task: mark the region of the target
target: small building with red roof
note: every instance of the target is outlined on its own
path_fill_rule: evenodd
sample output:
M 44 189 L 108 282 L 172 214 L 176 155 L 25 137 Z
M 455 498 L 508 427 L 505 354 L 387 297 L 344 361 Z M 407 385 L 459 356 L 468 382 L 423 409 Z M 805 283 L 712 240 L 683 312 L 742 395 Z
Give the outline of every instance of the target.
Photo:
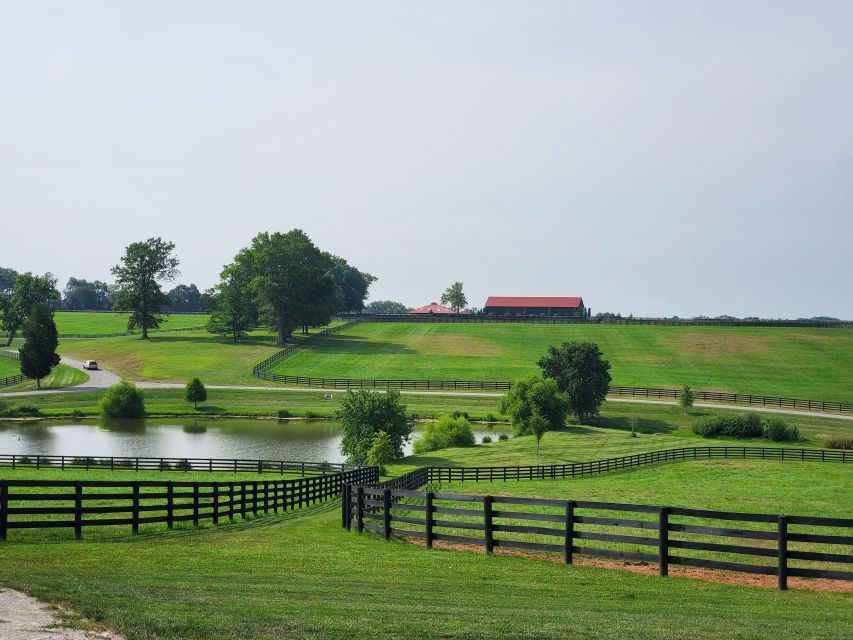
M 430 304 L 414 309 L 407 311 L 407 314 L 431 314 L 435 315 L 446 314 L 456 315 L 456 312 L 452 309 L 444 306 L 435 302 L 431 302 Z M 463 310 L 459 312 L 464 314 L 469 312 Z
M 490 296 L 484 305 L 483 313 L 490 315 L 543 316 L 588 317 L 590 311 L 585 307 L 581 297 L 536 297 L 514 296 Z

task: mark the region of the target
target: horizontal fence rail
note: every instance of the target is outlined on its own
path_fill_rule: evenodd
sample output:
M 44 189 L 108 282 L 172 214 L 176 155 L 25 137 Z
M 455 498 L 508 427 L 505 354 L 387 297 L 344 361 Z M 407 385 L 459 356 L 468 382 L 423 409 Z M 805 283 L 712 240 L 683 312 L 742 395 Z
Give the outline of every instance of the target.
M 57 337 L 61 339 L 80 338 L 98 338 L 119 337 L 140 335 L 141 332 L 136 331 L 132 332 L 95 333 L 60 333 Z M 158 333 L 181 332 L 206 330 L 206 326 L 196 326 L 192 327 L 185 327 L 158 329 L 149 329 L 150 334 Z
M 7 454 L 0 454 L 0 468 L 23 469 L 63 469 L 110 470 L 200 472 L 228 472 L 279 473 L 292 472 L 325 474 L 345 472 L 359 467 L 343 463 L 270 460 L 254 459 L 155 457 L 83 456 Z
M 431 323 L 485 324 L 494 323 L 529 324 L 599 324 L 632 325 L 724 327 L 831 328 L 853 328 L 853 321 L 818 320 L 724 319 L 697 318 L 693 319 L 663 318 L 605 318 L 562 316 L 525 316 L 478 314 L 391 314 L 387 315 L 369 314 L 352 315 L 348 314 L 340 314 L 339 319 L 349 319 L 355 317 L 364 322 Z
M 776 576 L 779 589 L 787 589 L 789 576 L 846 580 L 853 580 L 853 519 L 741 513 L 663 506 L 414 491 L 389 487 L 346 486 L 342 503 L 342 523 L 345 528 L 378 533 L 388 540 L 393 536 L 421 539 L 428 548 L 437 541 L 483 548 L 489 554 L 497 548 L 560 554 L 565 563 L 572 563 L 575 555 L 658 564 L 660 576 L 668 575 L 670 565 L 677 565 Z
M 0 388 L 17 385 L 31 379 L 21 373 L 16 375 L 0 378 Z M 20 356 L 17 351 L 9 350 L 0 350 L 0 357 L 4 357 L 16 360 L 20 360 Z
M 363 467 L 339 473 L 286 480 L 266 481 L 196 482 L 172 481 L 72 481 L 50 480 L 0 480 L 0 539 L 6 540 L 11 529 L 73 529 L 76 538 L 81 538 L 83 529 L 89 527 L 130 526 L 133 533 L 138 533 L 140 525 L 165 523 L 170 529 L 175 522 L 190 521 L 197 526 L 203 520 L 210 520 L 215 525 L 225 518 L 232 520 L 238 515 L 244 518 L 249 514 L 256 516 L 293 510 L 312 505 L 339 495 L 346 485 L 354 483 L 373 483 L 379 480 L 378 467 Z

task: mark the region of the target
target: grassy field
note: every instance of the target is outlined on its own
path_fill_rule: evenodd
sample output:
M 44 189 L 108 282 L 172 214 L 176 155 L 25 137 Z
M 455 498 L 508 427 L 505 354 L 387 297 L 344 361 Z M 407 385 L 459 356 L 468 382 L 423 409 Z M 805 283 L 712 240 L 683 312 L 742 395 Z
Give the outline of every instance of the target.
M 423 324 L 367 323 L 328 338 L 277 363 L 274 372 L 321 377 L 469 380 L 512 380 L 537 369 L 536 360 L 552 345 L 568 340 L 596 341 L 612 365 L 613 383 L 618 385 L 673 388 L 685 383 L 697 389 L 794 397 L 853 403 L 853 387 L 846 382 L 853 376 L 853 330 L 813 329 L 637 326 L 599 325 Z
M 80 360 L 96 359 L 101 367 L 133 380 L 144 380 L 168 382 L 183 382 L 198 375 L 207 383 L 265 385 L 264 381 L 253 378 L 251 371 L 255 364 L 281 349 L 276 346 L 274 336 L 266 331 L 257 331 L 236 343 L 205 331 L 189 331 L 172 333 L 154 334 L 145 342 L 137 337 L 122 337 L 91 339 L 63 339 L 59 347 L 61 353 Z
M 130 314 L 125 312 L 59 312 L 54 313 L 54 317 L 59 333 L 86 334 L 120 333 L 127 331 L 127 324 Z M 172 314 L 167 316 L 161 328 L 168 329 L 204 326 L 208 319 L 208 315 L 184 314 Z
M 324 399 L 324 393 L 312 391 L 208 389 L 208 401 L 196 409 L 184 400 L 180 389 L 146 389 L 145 394 L 148 415 L 218 415 L 275 416 L 281 408 L 296 416 L 335 417 L 343 392 L 333 392 L 330 400 Z M 607 401 L 602 407 L 601 415 L 593 420 L 593 426 L 575 428 L 578 435 L 611 434 L 624 440 L 629 437 L 631 417 L 637 420 L 640 437 L 631 439 L 627 446 L 636 446 L 650 438 L 679 443 L 662 445 L 656 447 L 706 445 L 715 442 L 694 435 L 689 429 L 701 415 L 734 413 L 728 410 L 694 409 L 688 416 L 674 406 Z M 471 419 L 484 419 L 490 414 L 496 419 L 503 419 L 498 410 L 499 398 L 471 396 L 445 396 L 437 394 L 402 395 L 408 412 L 423 418 L 432 418 L 458 410 L 469 412 Z M 45 416 L 67 416 L 76 410 L 85 415 L 98 415 L 98 402 L 104 393 L 100 391 L 88 391 L 71 394 L 46 394 L 5 398 L 8 404 L 23 402 L 36 405 Z M 816 415 L 785 415 L 784 419 L 799 429 L 804 441 L 791 446 L 821 446 L 824 439 L 835 436 L 853 435 L 853 421 Z M 582 439 L 576 442 L 567 442 L 564 448 L 548 448 L 543 445 L 541 456 L 561 455 L 588 441 L 594 449 L 602 443 Z M 523 457 L 534 462 L 507 462 L 503 464 L 535 464 L 535 445 L 530 438 L 516 441 L 518 447 L 524 447 Z M 491 462 L 466 461 L 467 450 L 459 450 L 461 457 L 455 464 L 496 464 Z M 548 433 L 543 442 L 572 433 L 572 429 Z M 456 454 L 452 449 L 440 453 L 450 461 Z M 508 448 L 500 453 L 514 460 L 518 457 Z M 483 455 L 478 447 L 476 456 Z
M 63 604 L 126 635 L 131 640 L 147 638 L 388 638 L 397 640 L 431 638 L 473 639 L 482 638 L 666 638 L 674 639 L 843 638 L 853 623 L 850 595 L 793 590 L 782 594 L 768 589 L 730 586 L 672 577 L 666 579 L 580 565 L 569 566 L 508 556 L 487 557 L 463 552 L 424 549 L 342 531 L 337 505 L 202 531 L 157 533 L 107 542 L 7 543 L 0 545 L 3 584 Z
M 88 380 L 88 376 L 80 370 L 60 364 L 53 369 L 50 374 L 41 381 L 41 388 L 59 388 L 82 384 Z M 21 374 L 18 361 L 10 358 L 0 357 L 0 378 Z M 17 385 L 0 388 L 0 393 L 14 391 L 37 390 L 37 385 L 35 381 L 27 381 Z

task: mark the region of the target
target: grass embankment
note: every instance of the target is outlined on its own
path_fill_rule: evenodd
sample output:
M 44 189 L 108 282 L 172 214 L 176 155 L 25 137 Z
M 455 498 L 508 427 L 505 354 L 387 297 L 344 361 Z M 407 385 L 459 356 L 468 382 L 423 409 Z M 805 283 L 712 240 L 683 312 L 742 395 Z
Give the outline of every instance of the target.
M 706 583 L 673 577 L 664 579 L 578 565 L 570 566 L 503 556 L 492 557 L 385 543 L 379 537 L 342 532 L 338 509 L 329 505 L 320 514 L 296 513 L 192 534 L 164 533 L 106 542 L 59 542 L 48 544 L 0 544 L 3 583 L 48 600 L 63 603 L 93 619 L 126 634 L 128 638 L 371 638 L 418 639 L 426 637 L 459 638 L 693 638 L 842 638 L 853 623 L 853 609 L 849 595 L 796 591 L 785 592 Z
M 41 380 L 41 388 L 60 388 L 82 384 L 88 380 L 88 376 L 80 370 L 61 364 L 55 367 L 48 376 Z M 11 358 L 0 357 L 0 378 L 19 375 L 21 371 L 19 362 Z M 26 381 L 17 385 L 0 387 L 0 394 L 6 392 L 36 390 L 38 384 L 34 381 Z
M 276 373 L 333 378 L 367 378 L 453 380 L 513 380 L 525 374 L 538 371 L 536 361 L 550 346 L 568 340 L 595 341 L 611 364 L 614 385 L 675 388 L 683 384 L 702 390 L 791 397 L 853 403 L 853 389 L 847 382 L 853 375 L 853 330 L 763 328 L 689 327 L 596 325 L 427 324 L 365 323 L 323 340 L 310 348 L 284 359 L 272 369 Z
M 130 314 L 126 312 L 65 312 L 59 311 L 53 314 L 59 334 L 90 334 L 121 333 L 127 331 L 127 325 Z M 209 316 L 205 314 L 170 314 L 165 316 L 166 321 L 161 325 L 161 329 L 172 329 L 190 327 L 202 327 L 207 323 Z

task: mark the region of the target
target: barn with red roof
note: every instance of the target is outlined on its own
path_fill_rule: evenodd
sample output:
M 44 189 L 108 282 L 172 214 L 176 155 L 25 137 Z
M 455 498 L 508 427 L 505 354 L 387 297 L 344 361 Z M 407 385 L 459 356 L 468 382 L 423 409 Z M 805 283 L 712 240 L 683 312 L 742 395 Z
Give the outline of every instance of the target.
M 452 309 L 432 301 L 430 304 L 414 309 L 407 311 L 407 314 L 418 315 L 423 315 L 428 314 L 439 315 L 456 314 L 456 312 Z M 461 314 L 467 314 L 468 312 L 462 309 Z
M 490 296 L 486 301 L 483 313 L 490 315 L 543 316 L 588 317 L 589 311 L 585 308 L 582 297 L 537 297 L 515 296 Z

